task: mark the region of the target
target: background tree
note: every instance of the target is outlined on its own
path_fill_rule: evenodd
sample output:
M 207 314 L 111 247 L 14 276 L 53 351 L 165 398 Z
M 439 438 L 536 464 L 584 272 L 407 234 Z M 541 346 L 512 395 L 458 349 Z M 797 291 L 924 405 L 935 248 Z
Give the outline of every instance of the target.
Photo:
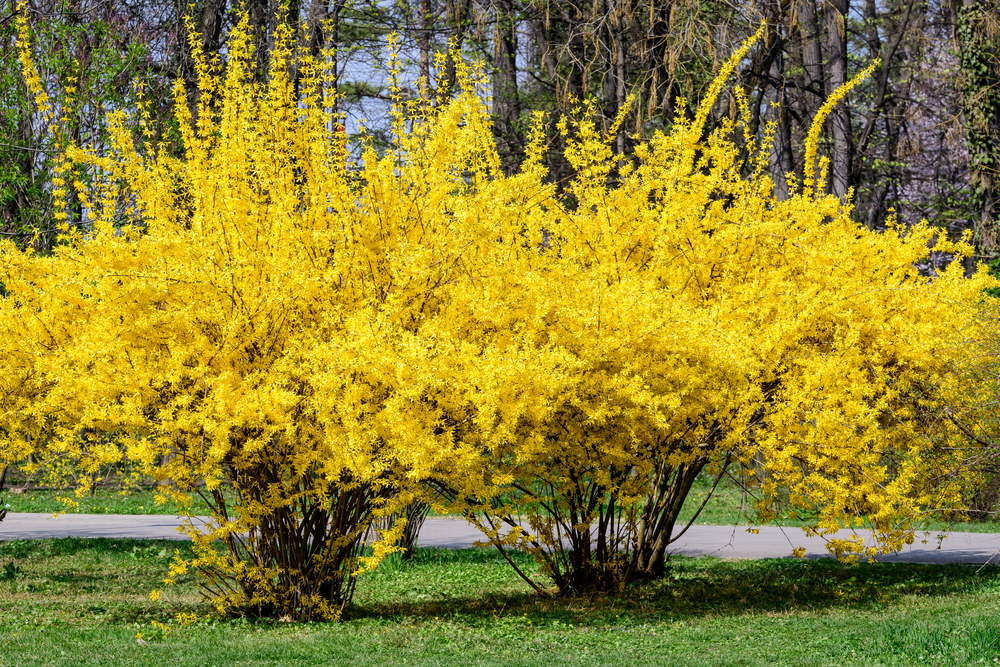
M 532 113 L 541 110 L 549 114 L 547 163 L 554 183 L 566 183 L 573 174 L 562 152 L 557 120 L 587 98 L 594 99 L 603 132 L 609 129 L 626 99 L 635 98 L 614 142 L 619 155 L 657 130 L 670 128 L 678 114 L 690 119 L 727 53 L 765 22 L 769 33 L 740 66 L 740 80 L 751 102 L 752 117 L 740 141 L 761 140 L 769 122 L 778 122 L 769 169 L 778 197 L 786 196 L 785 173 L 803 176 L 805 139 L 810 120 L 837 85 L 878 57 L 884 66 L 830 117 L 820 142 L 820 154 L 831 157 L 830 191 L 842 196 L 853 187 L 855 217 L 871 228 L 881 227 L 891 208 L 908 225 L 925 218 L 954 235 L 973 227 L 984 257 L 989 258 L 992 156 L 996 151 L 995 88 L 997 57 L 991 46 L 998 13 L 995 1 L 960 5 L 948 1 L 870 0 L 821 6 L 811 0 L 750 0 L 736 4 L 639 0 L 579 4 L 513 0 L 486 2 L 424 0 L 386 5 L 355 0 L 306 1 L 287 6 L 296 42 L 315 52 L 322 47 L 335 48 L 337 86 L 345 94 L 337 103 L 351 137 L 363 122 L 371 135 L 389 141 L 390 114 L 385 36 L 398 33 L 403 63 L 403 96 L 438 99 L 434 84 L 419 91 L 418 78 L 454 88 L 454 63 L 448 55 L 448 42 L 488 63 L 494 123 L 505 171 L 513 174 L 523 160 Z M 85 48 L 115 51 L 124 68 L 113 75 L 144 79 L 148 104 L 165 107 L 167 81 L 193 77 L 183 15 L 188 6 L 108 3 L 92 9 L 83 2 L 78 12 L 67 5 L 30 5 L 41 31 L 74 24 L 93 35 L 115 34 Z M 4 143 L 24 148 L 10 159 L 5 183 L 11 197 L 40 196 L 37 206 L 18 206 L 19 216 L 43 210 L 51 189 L 39 150 L 50 150 L 23 137 L 32 125 L 22 92 L 5 105 Z M 223 53 L 233 21 L 232 5 L 218 0 L 193 4 L 192 24 L 208 53 Z M 266 72 L 279 6 L 269 0 L 248 4 L 251 25 L 262 37 L 255 58 L 258 75 Z M 707 132 L 736 111 L 736 100 L 725 94 L 710 111 Z M 56 72 L 58 49 L 45 49 L 41 67 Z M 113 20 L 124 29 L 103 33 L 100 26 Z M 81 90 L 88 95 L 107 98 L 110 91 Z M 7 72 L 17 71 L 7 48 Z M 144 57 L 130 57 L 130 49 L 142 47 Z M 6 40 L 12 40 L 8 5 Z M 109 107 L 125 103 L 110 95 Z M 38 164 L 28 173 L 29 155 Z
M 1000 167 L 1000 46 L 1000 4 L 988 1 L 964 0 L 958 11 L 957 40 L 961 56 L 961 85 L 963 96 L 963 109 L 971 175 L 970 183 L 979 215 L 976 226 L 977 243 L 989 260 L 999 256 L 997 236 L 998 204 L 997 184 Z
M 0 73 L 4 91 L 0 111 L 0 232 L 23 245 L 32 241 L 39 250 L 49 251 L 56 236 L 52 195 L 53 160 L 59 149 L 59 136 L 102 152 L 108 147 L 104 115 L 110 110 L 139 103 L 131 83 L 143 72 L 142 66 L 150 57 L 156 29 L 149 25 L 136 6 L 118 2 L 89 5 L 84 2 L 34 2 L 25 6 L 30 20 L 32 44 L 37 48 L 40 78 L 49 94 L 54 114 L 48 119 L 38 113 L 21 77 L 14 21 L 17 2 L 10 0 L 0 10 L 5 16 L 0 27 Z M 78 205 L 68 200 L 75 223 L 82 223 Z M 147 85 L 147 97 L 156 87 Z M 149 76 L 141 77 L 149 84 Z

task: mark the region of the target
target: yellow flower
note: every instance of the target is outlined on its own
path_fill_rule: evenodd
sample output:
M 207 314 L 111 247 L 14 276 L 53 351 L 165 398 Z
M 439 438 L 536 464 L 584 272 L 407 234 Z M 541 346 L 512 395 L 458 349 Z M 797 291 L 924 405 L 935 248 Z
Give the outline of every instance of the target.
M 698 472 L 722 475 L 737 466 L 761 475 L 762 515 L 777 498 L 819 517 L 817 535 L 867 517 L 886 547 L 901 543 L 913 511 L 961 495 L 926 483 L 958 454 L 923 441 L 915 391 L 946 386 L 985 288 L 996 284 L 983 270 L 967 280 L 958 262 L 929 283 L 913 270 L 937 232 L 926 225 L 874 234 L 852 222 L 850 204 L 824 194 L 809 171 L 805 188 L 784 201 L 774 201 L 768 168 L 769 142 L 735 146 L 729 136 L 748 136 L 749 108 L 703 139 L 710 98 L 694 117 L 638 146 L 629 170 L 587 107 L 559 118 L 572 178 L 557 189 L 544 164 L 550 126 L 537 115 L 520 172 L 506 175 L 493 138 L 486 72 L 456 59 L 456 95 L 439 101 L 402 100 L 398 58 L 390 66 L 393 103 L 389 150 L 367 143 L 358 162 L 346 154 L 332 107 L 332 53 L 295 67 L 294 31 L 281 25 L 268 77 L 256 77 L 248 18 L 233 29 L 225 70 L 205 57 L 194 29 L 189 31 L 200 102 L 193 114 L 183 76 L 174 87 L 180 152 L 138 149 L 122 115 L 112 116 L 110 156 L 68 147 L 55 175 L 79 190 L 93 230 L 69 230 L 65 209 L 53 213 L 65 236 L 51 257 L 22 252 L 0 239 L 0 281 L 14 298 L 0 299 L 0 453 L 5 460 L 61 461 L 64 475 L 89 475 L 127 458 L 141 473 L 205 495 L 215 515 L 206 535 L 191 524 L 194 558 L 173 557 L 169 578 L 194 570 L 215 579 L 217 610 L 282 604 L 289 615 L 336 619 L 350 585 L 321 597 L 302 592 L 330 588 L 295 578 L 313 570 L 342 583 L 393 553 L 407 522 L 395 521 L 360 562 L 343 556 L 372 523 L 427 497 L 426 479 L 450 486 L 453 510 L 473 515 L 504 500 L 494 519 L 519 513 L 532 519 L 530 529 L 502 535 L 484 519 L 488 539 L 532 551 L 554 575 L 562 526 L 585 534 L 608 516 L 637 517 L 621 529 L 628 544 L 640 526 L 673 526 L 670 517 L 639 518 L 645 508 L 679 507 L 668 484 L 685 494 Z M 272 517 L 329 524 L 335 546 L 308 563 L 283 563 L 267 548 Z M 26 23 L 18 18 L 18 47 L 26 80 L 40 108 L 50 104 L 31 62 Z M 620 590 L 632 568 L 611 548 L 602 576 Z M 539 515 L 538 508 L 592 508 L 572 519 Z M 864 543 L 830 541 L 843 557 L 869 554 Z M 79 437 L 85 428 L 119 435 L 110 444 Z M 967 255 L 969 246 L 938 239 L 935 250 Z M 810 132 L 806 150 L 815 152 L 821 116 Z M 748 42 L 722 72 L 733 70 Z

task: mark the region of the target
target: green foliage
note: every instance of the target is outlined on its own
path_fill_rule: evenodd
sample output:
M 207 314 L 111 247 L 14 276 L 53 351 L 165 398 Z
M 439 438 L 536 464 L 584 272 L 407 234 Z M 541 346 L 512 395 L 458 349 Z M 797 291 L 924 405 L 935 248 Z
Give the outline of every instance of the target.
M 54 116 L 48 117 L 34 108 L 35 94 L 26 87 L 18 57 L 16 21 L 5 21 L 0 27 L 0 91 L 0 203 L 0 234 L 14 240 L 22 248 L 33 243 L 36 250 L 50 251 L 57 235 L 53 219 L 58 205 L 53 199 L 56 160 L 67 139 L 98 152 L 107 151 L 109 135 L 105 116 L 112 110 L 143 105 L 158 105 L 162 98 L 154 77 L 144 74 L 134 80 L 145 83 L 145 98 L 139 95 L 132 79 L 139 63 L 147 62 L 150 51 L 141 36 L 123 28 L 121 15 L 104 8 L 74 8 L 64 2 L 54 2 L 29 18 L 28 34 L 38 68 L 39 82 L 52 101 Z M 71 221 L 81 223 L 79 202 L 69 201 Z M 5 12 L 15 8 L 17 2 L 9 0 L 2 5 Z M 159 127 L 160 111 L 149 116 L 155 120 L 151 127 Z M 80 173 L 81 181 L 87 182 L 87 175 Z
M 0 581 L 12 581 L 23 571 L 12 562 L 6 564 L 0 574 Z
M 1000 258 L 994 258 L 987 263 L 990 274 L 996 277 L 1000 277 Z M 991 297 L 996 298 L 1000 298 L 1000 287 L 991 287 L 985 290 L 985 293 Z
M 74 498 L 75 506 L 69 507 L 59 499 L 67 496 L 66 490 L 29 490 L 20 494 L 8 496 L 10 511 L 29 513 L 49 513 L 66 511 L 83 514 L 136 515 L 169 515 L 176 516 L 183 512 L 190 512 L 196 515 L 204 515 L 210 513 L 210 507 L 199 498 L 194 498 L 190 504 L 180 505 L 171 498 L 154 489 L 123 491 L 102 488 L 81 498 Z M 161 504 L 157 500 L 157 495 L 167 502 Z

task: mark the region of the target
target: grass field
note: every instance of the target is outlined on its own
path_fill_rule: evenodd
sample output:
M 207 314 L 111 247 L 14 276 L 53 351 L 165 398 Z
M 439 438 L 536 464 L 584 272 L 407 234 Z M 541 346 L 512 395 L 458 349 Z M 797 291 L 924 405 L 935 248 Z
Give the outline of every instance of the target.
M 72 490 L 56 490 L 46 489 L 25 491 L 15 494 L 8 491 L 2 494 L 5 504 L 10 505 L 10 512 L 59 512 L 65 510 L 75 513 L 92 514 L 169 515 L 176 515 L 181 509 L 168 498 L 166 503 L 157 503 L 157 495 L 162 495 L 162 491 L 154 487 L 151 486 L 125 492 L 110 488 L 99 488 L 94 494 L 78 498 Z M 189 510 L 196 514 L 204 514 L 208 512 L 207 506 L 196 497 Z M 79 504 L 76 508 L 67 510 L 67 505 L 59 499 L 67 496 Z
M 882 563 L 852 567 L 827 560 L 732 561 L 677 558 L 667 579 L 630 588 L 624 595 L 544 600 L 530 593 L 493 550 L 418 550 L 414 564 L 392 561 L 360 581 L 354 606 L 339 625 L 212 619 L 192 577 L 184 578 L 154 603 L 147 594 L 159 584 L 173 549 L 187 550 L 187 543 L 97 539 L 65 539 L 0 543 L 0 667 L 54 665 L 253 665 L 630 665 L 949 665 L 996 664 L 1000 659 L 1000 571 L 994 567 L 932 566 Z M 173 619 L 181 612 L 203 618 L 184 628 Z

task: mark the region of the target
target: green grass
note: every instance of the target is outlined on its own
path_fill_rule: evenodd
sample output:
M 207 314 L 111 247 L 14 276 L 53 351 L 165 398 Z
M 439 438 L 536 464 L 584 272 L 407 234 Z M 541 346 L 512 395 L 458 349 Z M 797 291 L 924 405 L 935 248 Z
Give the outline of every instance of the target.
M 60 488 L 45 485 L 50 478 L 44 470 L 32 475 L 25 474 L 21 468 L 16 466 L 8 469 L 0 496 L 11 512 L 20 513 L 49 513 L 60 512 L 90 514 L 161 515 L 176 515 L 185 509 L 174 503 L 164 488 L 150 478 L 136 478 L 129 469 L 121 470 L 113 466 L 101 471 L 100 482 L 92 487 L 91 492 L 79 498 L 75 492 L 75 487 Z M 192 502 L 188 510 L 195 514 L 210 514 L 206 504 L 195 494 L 191 494 Z M 75 508 L 63 502 L 61 498 L 67 498 L 78 504 Z M 166 501 L 158 504 L 157 496 Z
M 572 599 L 542 599 L 532 594 L 494 550 L 418 550 L 414 564 L 393 561 L 360 579 L 355 604 L 340 624 L 205 619 L 185 628 L 170 620 L 179 612 L 207 615 L 211 608 L 200 599 L 194 579 L 187 576 L 153 603 L 147 593 L 159 585 L 172 549 L 187 550 L 186 542 L 64 539 L 0 543 L 0 667 L 59 665 L 526 665 L 948 665 L 993 664 L 1000 659 L 1000 571 L 996 568 L 879 563 L 849 567 L 830 560 L 734 561 L 676 558 L 666 579 L 635 586 L 619 596 L 588 596 Z M 151 626 L 153 620 L 167 625 L 165 633 Z M 147 645 L 138 645 L 135 633 L 142 633 Z M 520 564 L 530 567 L 530 559 L 519 555 Z
M 696 525 L 749 525 L 748 513 L 752 512 L 753 499 L 746 496 L 732 482 L 724 481 L 719 483 L 711 497 L 699 514 L 695 522 Z M 678 520 L 685 523 L 690 520 L 712 489 L 711 481 L 706 476 L 699 476 L 693 485 Z
M 176 515 L 182 510 L 169 498 L 166 504 L 158 504 L 155 497 L 163 491 L 150 487 L 140 489 L 123 492 L 110 488 L 100 488 L 94 494 L 78 498 L 72 490 L 28 490 L 14 495 L 10 491 L 0 494 L 4 499 L 4 503 L 10 505 L 9 512 L 43 513 L 67 511 L 67 513 L 98 514 L 155 515 Z M 210 512 L 207 507 L 200 499 L 196 498 L 190 509 L 194 514 L 206 514 Z M 77 502 L 78 506 L 74 509 L 69 509 L 60 499 L 66 496 Z

